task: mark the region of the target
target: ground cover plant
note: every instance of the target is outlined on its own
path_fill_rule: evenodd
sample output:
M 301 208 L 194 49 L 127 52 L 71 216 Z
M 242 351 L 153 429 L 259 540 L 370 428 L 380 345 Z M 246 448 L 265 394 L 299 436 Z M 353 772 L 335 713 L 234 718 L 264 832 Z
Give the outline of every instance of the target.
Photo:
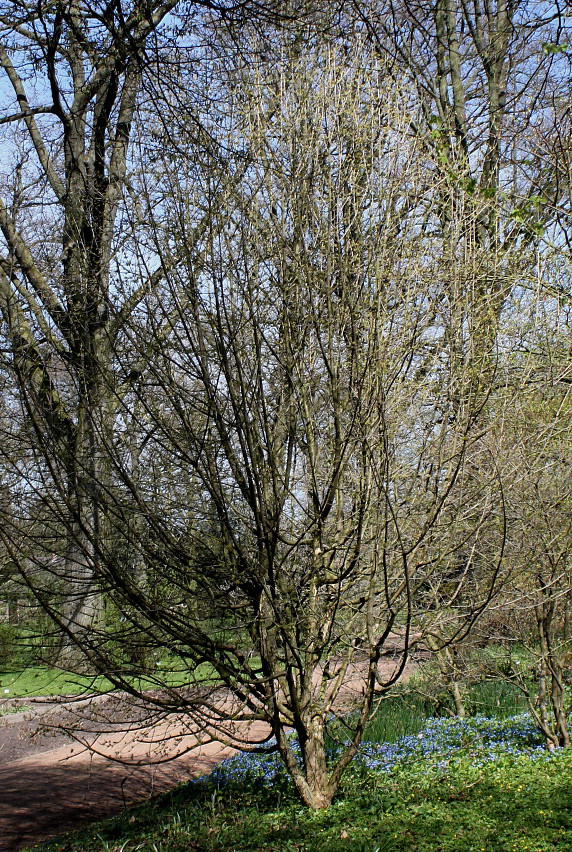
M 221 764 L 210 776 L 203 776 L 161 797 L 83 831 L 58 838 L 34 848 L 47 852 L 172 852 L 191 850 L 210 852 L 342 852 L 543 852 L 572 848 L 572 752 L 563 748 L 549 754 L 537 729 L 526 712 L 513 717 L 426 718 L 421 729 L 410 712 L 414 730 L 387 742 L 371 740 L 363 744 L 329 810 L 315 813 L 302 806 L 276 755 L 240 753 Z

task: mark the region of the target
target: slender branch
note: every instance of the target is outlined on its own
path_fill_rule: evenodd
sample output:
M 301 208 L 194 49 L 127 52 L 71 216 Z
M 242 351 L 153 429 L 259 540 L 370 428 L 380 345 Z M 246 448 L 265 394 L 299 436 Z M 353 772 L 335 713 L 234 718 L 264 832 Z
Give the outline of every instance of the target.
M 0 119 L 0 125 L 7 124 L 7 123 L 19 121 L 28 117 L 40 114 L 49 114 L 53 113 L 53 107 L 42 106 L 44 107 L 37 107 L 8 116 Z
M 34 260 L 26 242 L 16 228 L 2 200 L 0 198 L 0 227 L 11 251 L 14 255 L 22 272 L 31 285 L 34 291 L 47 311 L 62 333 L 67 337 L 68 325 L 64 308 L 42 274 Z
M 31 109 L 23 83 L 4 47 L 0 45 L 0 64 L 5 70 L 14 90 L 19 105 L 21 109 L 21 115 L 27 127 L 32 142 L 43 170 L 59 202 L 63 202 L 65 198 L 65 187 L 59 176 L 49 155 L 34 117 L 36 113 L 53 111 L 53 109 L 43 108 Z

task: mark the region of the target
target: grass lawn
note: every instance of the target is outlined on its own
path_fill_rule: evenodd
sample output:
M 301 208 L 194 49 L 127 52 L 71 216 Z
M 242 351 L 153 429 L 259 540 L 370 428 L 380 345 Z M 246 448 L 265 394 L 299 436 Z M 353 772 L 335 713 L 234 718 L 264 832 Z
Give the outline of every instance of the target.
M 31 666 L 15 670 L 0 671 L 0 701 L 4 698 L 16 698 L 40 696 L 78 695 L 84 693 L 105 692 L 114 688 L 111 682 L 103 676 L 79 675 L 57 669 Z M 187 671 L 163 669 L 157 678 L 137 678 L 136 683 L 139 689 L 155 689 L 161 684 L 180 686 L 188 681 L 190 675 Z M 195 677 L 205 680 L 211 670 L 205 666 L 195 673 Z
M 61 670 L 39 667 L 27 667 L 20 670 L 0 672 L 0 698 L 16 698 L 32 696 L 53 696 L 73 694 L 79 694 L 83 692 L 108 689 L 112 686 L 105 678 L 75 675 Z
M 428 720 L 421 730 L 390 742 L 368 742 L 344 779 L 340 793 L 329 810 L 313 814 L 300 805 L 275 756 L 239 755 L 220 765 L 211 776 L 186 784 L 172 792 L 76 834 L 67 835 L 33 848 L 49 852 L 258 852 L 446 852 L 554 852 L 572 849 L 572 751 L 561 751 L 549 757 L 528 716 L 524 715 L 506 719 Z

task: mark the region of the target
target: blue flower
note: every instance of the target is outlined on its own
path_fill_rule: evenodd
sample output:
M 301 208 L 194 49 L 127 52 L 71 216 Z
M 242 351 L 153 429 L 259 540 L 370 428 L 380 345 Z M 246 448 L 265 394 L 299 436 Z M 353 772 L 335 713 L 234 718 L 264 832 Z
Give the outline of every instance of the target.
M 551 753 L 545 749 L 543 739 L 529 714 L 524 713 L 503 720 L 479 716 L 470 718 L 430 719 L 418 734 L 405 736 L 395 742 L 362 742 L 355 760 L 356 764 L 376 773 L 389 773 L 397 767 L 422 759 L 429 760 L 438 771 L 446 771 L 452 761 L 463 756 L 470 756 L 474 764 L 480 766 L 498 759 L 504 755 L 524 756 L 531 760 L 550 759 Z M 288 783 L 287 773 L 277 753 L 261 754 L 250 752 L 241 752 L 217 766 L 210 776 L 203 776 L 190 783 L 203 783 L 209 778 L 219 787 L 248 782 L 254 786 L 272 786 L 279 782 Z M 299 742 L 292 735 L 289 745 L 301 766 L 302 760 Z M 265 745 L 272 747 L 276 742 L 270 739 Z

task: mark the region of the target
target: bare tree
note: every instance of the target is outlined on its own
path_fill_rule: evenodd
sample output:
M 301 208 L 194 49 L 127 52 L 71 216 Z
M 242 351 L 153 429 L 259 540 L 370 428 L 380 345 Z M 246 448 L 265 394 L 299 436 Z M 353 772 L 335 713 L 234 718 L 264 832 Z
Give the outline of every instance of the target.
M 513 473 L 511 492 L 511 523 L 508 558 L 513 562 L 512 578 L 499 603 L 499 612 L 505 620 L 505 636 L 524 651 L 524 659 L 509 655 L 504 674 L 525 694 L 531 714 L 545 737 L 549 749 L 569 745 L 571 649 L 570 618 L 572 595 L 569 554 L 572 537 L 572 508 L 570 487 L 569 392 L 563 384 L 537 381 L 528 392 L 522 394 L 505 426 Z
M 456 589 L 430 596 L 459 547 L 478 540 L 487 524 L 489 502 L 482 492 L 464 512 L 464 540 L 447 533 L 460 509 L 456 486 L 465 478 L 464 462 L 487 397 L 476 360 L 454 366 L 471 372 L 471 392 L 461 397 L 450 390 L 468 383 L 442 354 L 447 315 L 440 307 L 453 270 L 433 255 L 420 223 L 428 187 L 412 122 L 408 92 L 396 87 L 384 63 L 359 43 L 350 53 L 332 42 L 303 52 L 297 39 L 284 43 L 280 58 L 219 71 L 210 110 L 222 109 L 218 155 L 197 175 L 192 129 L 186 139 L 191 153 L 166 174 L 165 208 L 169 251 L 178 261 L 165 270 L 163 286 L 146 296 L 126 327 L 131 335 L 115 355 L 130 364 L 146 363 L 120 400 L 113 434 L 98 435 L 112 473 L 104 488 L 96 479 L 98 503 L 110 522 L 105 535 L 91 538 L 97 575 L 116 617 L 75 637 L 87 659 L 115 683 L 137 694 L 131 646 L 167 648 L 170 664 L 184 673 L 185 686 L 176 690 L 155 674 L 163 689 L 146 698 L 160 709 L 181 709 L 224 740 L 237 720 L 266 720 L 302 800 L 313 809 L 329 806 L 344 770 L 357 751 L 375 697 L 397 680 L 421 631 L 456 599 L 470 572 L 456 576 Z M 357 685 L 356 717 L 348 725 L 349 742 L 329 765 L 324 734 L 351 674 Z M 458 627 L 468 626 L 491 592 L 481 585 L 456 614 Z M 395 650 L 394 632 L 400 636 L 400 656 L 391 675 L 380 677 L 379 660 Z M 208 212 L 208 227 L 196 234 L 197 209 Z M 303 759 L 300 766 L 287 731 L 297 733 Z M 221 707 L 218 686 L 225 686 L 235 703 Z
M 39 50 L 50 87 L 49 110 L 24 104 L 5 124 L 22 123 L 41 167 L 35 182 L 18 184 L 24 166 L 13 171 L 14 203 L 6 212 L 3 308 L 13 367 L 21 385 L 22 418 L 34 436 L 27 465 L 13 467 L 25 485 L 15 524 L 41 518 L 25 544 L 44 573 L 22 573 L 89 665 L 132 694 L 142 695 L 140 674 L 160 688 L 143 696 L 161 712 L 180 710 L 221 738 L 235 739 L 238 720 L 266 720 L 302 800 L 313 809 L 328 806 L 363 734 L 375 698 L 400 677 L 411 648 L 432 636 L 441 651 L 466 633 L 493 594 L 505 531 L 494 506 L 499 482 L 486 437 L 492 422 L 490 399 L 501 307 L 525 264 L 514 246 L 530 222 L 499 237 L 498 170 L 482 161 L 483 187 L 477 194 L 462 140 L 446 143 L 452 130 L 428 125 L 427 104 L 364 37 L 351 46 L 337 41 L 274 37 L 269 58 L 262 37 L 248 56 L 222 62 L 214 44 L 202 83 L 174 68 L 160 116 L 139 100 L 145 131 L 127 133 L 142 91 L 156 93 L 160 77 L 145 61 L 145 46 L 168 9 L 159 6 L 152 21 L 141 9 L 141 39 L 130 16 L 79 18 L 52 6 L 28 20 L 10 21 L 14 51 Z M 328 763 L 324 734 L 351 673 L 359 691 L 346 746 Z M 42 190 L 60 213 L 42 219 L 63 257 L 35 246 L 30 200 Z M 161 649 L 183 683 L 178 688 L 149 667 L 149 651 Z M 199 105 L 167 124 L 192 78 Z M 400 635 L 400 655 L 390 676 L 380 676 L 379 661 L 393 650 L 392 633 Z M 22 542 L 8 531 L 2 536 L 15 556 L 22 555 Z M 296 731 L 303 759 L 300 765 L 288 733 Z M 49 132 L 64 145 L 47 154 Z M 58 175 L 67 188 L 60 200 L 53 185 Z M 45 147 L 36 147 L 41 119 Z M 85 77 L 74 68 L 79 52 Z M 219 686 L 234 700 L 222 703 Z M 85 112 L 72 111 L 77 97 Z
M 4 2 L 0 8 L 0 62 L 5 79 L 1 123 L 6 164 L 0 194 L 0 226 L 3 238 L 0 266 L 0 303 L 3 320 L 3 337 L 20 390 L 21 418 L 37 475 L 29 480 L 54 517 L 60 515 L 51 537 L 55 559 L 64 564 L 63 610 L 52 601 L 53 612 L 65 634 L 88 631 L 101 614 L 103 603 L 97 583 L 97 540 L 107 522 L 94 492 L 94 483 L 105 490 L 109 471 L 101 446 L 113 432 L 118 398 L 129 389 L 129 376 L 119 370 L 115 352 L 120 347 L 123 325 L 145 295 L 158 285 L 170 261 L 167 254 L 158 255 L 145 227 L 148 218 L 137 198 L 141 195 L 141 178 L 152 156 L 153 139 L 148 136 L 146 148 L 141 143 L 140 122 L 148 122 L 162 84 L 168 92 L 171 64 L 179 74 L 187 53 L 193 61 L 200 52 L 197 29 L 221 15 L 230 27 L 252 11 L 257 20 L 274 14 L 273 4 L 195 2 L 182 9 L 176 0 L 109 4 L 74 1 L 57 3 Z M 179 35 L 183 30 L 198 44 L 181 46 Z M 295 14 L 294 3 L 283 13 Z M 69 532 L 61 538 L 62 522 Z
M 473 350 L 494 353 L 502 309 L 515 284 L 522 285 L 525 274 L 534 283 L 537 243 L 547 229 L 560 240 L 566 237 L 570 199 L 564 127 L 570 87 L 570 61 L 566 51 L 567 23 L 564 4 L 557 1 L 541 7 L 532 3 L 495 2 L 489 3 L 443 0 L 430 4 L 408 0 L 361 4 L 358 0 L 353 4 L 364 27 L 380 54 L 391 58 L 396 76 L 407 72 L 419 104 L 419 122 L 414 126 L 427 150 L 436 176 L 433 210 L 451 252 L 458 257 L 460 252 L 473 259 L 477 244 L 489 255 L 488 269 L 474 279 L 474 289 L 451 333 L 451 357 L 457 357 L 463 324 L 469 325 Z

